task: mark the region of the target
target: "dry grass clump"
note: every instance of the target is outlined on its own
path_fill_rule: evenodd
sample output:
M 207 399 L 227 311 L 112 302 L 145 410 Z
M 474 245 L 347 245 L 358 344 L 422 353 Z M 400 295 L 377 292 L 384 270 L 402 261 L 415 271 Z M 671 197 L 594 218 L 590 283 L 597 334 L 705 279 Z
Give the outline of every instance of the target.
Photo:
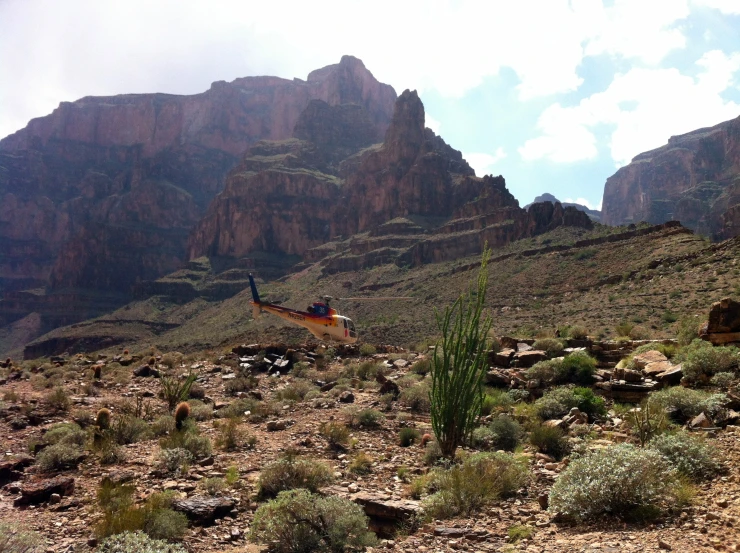
M 297 457 L 293 455 L 286 455 L 280 459 L 263 467 L 258 482 L 260 497 L 265 498 L 274 497 L 282 491 L 304 488 L 310 491 L 315 492 L 321 487 L 331 482 L 333 478 L 331 469 L 323 462 Z

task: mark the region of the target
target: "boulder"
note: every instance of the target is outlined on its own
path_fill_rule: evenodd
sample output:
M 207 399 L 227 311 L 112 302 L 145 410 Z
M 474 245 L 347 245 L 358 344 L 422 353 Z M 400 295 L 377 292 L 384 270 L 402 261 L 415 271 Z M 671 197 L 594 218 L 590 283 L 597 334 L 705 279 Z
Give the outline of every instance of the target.
M 714 426 L 714 421 L 704 413 L 700 413 L 700 414 L 693 418 L 689 424 L 690 428 L 710 428 Z
M 236 505 L 236 499 L 229 497 L 193 497 L 195 498 L 182 499 L 173 501 L 172 508 L 176 511 L 184 513 L 192 523 L 199 525 L 207 525 L 212 524 L 215 520 L 229 515 Z
M 527 368 L 532 366 L 538 362 L 546 360 L 548 358 L 545 352 L 537 350 L 533 350 L 529 351 L 518 351 L 513 357 L 512 366 Z
M 515 353 L 515 349 L 507 348 L 502 350 L 492 355 L 493 359 L 491 360 L 495 365 L 503 367 L 509 367 L 512 358 L 516 352 Z
M 20 506 L 38 504 L 48 500 L 52 494 L 57 494 L 60 496 L 66 496 L 70 495 L 74 492 L 75 484 L 74 478 L 70 477 L 59 476 L 54 478 L 41 481 L 24 484 L 20 490 L 21 496 L 14 501 L 14 506 Z
M 340 394 L 339 398 L 338 398 L 340 403 L 352 403 L 355 401 L 355 397 L 353 393 L 349 391 L 345 391 Z
M 700 334 L 703 339 L 708 340 L 715 345 L 721 345 L 735 343 L 740 343 L 740 302 L 734 300 L 730 298 L 725 298 L 711 305 L 707 323 L 700 329 Z
M 12 459 L 0 462 L 0 486 L 4 485 L 10 482 L 15 481 L 21 478 L 24 470 L 34 462 L 33 457 L 26 455 L 21 455 Z

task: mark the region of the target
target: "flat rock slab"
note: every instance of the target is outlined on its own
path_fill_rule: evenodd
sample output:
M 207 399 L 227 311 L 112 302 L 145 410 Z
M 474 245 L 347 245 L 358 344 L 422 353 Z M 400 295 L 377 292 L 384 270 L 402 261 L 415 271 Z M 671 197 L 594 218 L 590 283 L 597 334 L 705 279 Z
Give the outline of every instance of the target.
M 532 366 L 538 362 L 543 361 L 547 359 L 547 355 L 544 351 L 534 350 L 528 351 L 520 351 L 513 356 L 513 363 L 518 367 L 522 367 L 527 368 Z
M 14 506 L 20 506 L 41 503 L 48 500 L 52 494 L 59 494 L 59 496 L 67 496 L 73 494 L 75 486 L 73 477 L 69 477 L 59 476 L 57 477 L 39 482 L 29 483 L 22 486 L 20 491 L 22 495 L 14 501 Z
M 351 500 L 363 507 L 366 515 L 372 518 L 377 518 L 401 522 L 407 521 L 419 513 L 420 509 L 418 502 L 406 500 L 398 500 L 388 499 L 379 494 L 367 492 L 360 492 L 351 496 Z
M 229 514 L 236 505 L 236 499 L 229 497 L 198 497 L 173 501 L 172 508 L 177 511 L 184 513 L 194 524 L 205 525 L 212 524 L 216 519 L 224 517 Z

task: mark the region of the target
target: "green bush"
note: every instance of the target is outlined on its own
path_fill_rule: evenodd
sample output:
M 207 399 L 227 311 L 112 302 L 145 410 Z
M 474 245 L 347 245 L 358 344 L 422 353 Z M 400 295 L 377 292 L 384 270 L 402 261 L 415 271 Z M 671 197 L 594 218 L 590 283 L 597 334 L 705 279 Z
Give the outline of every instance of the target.
M 54 445 L 48 446 L 41 451 L 36 458 L 36 464 L 41 472 L 48 472 L 73 468 L 77 466 L 84 457 L 84 453 L 80 447 L 76 445 L 61 442 Z
M 96 550 L 97 553 L 187 553 L 186 549 L 179 545 L 167 543 L 166 541 L 153 539 L 139 531 L 135 532 L 125 531 L 125 532 L 111 536 L 102 541 Z
M 174 449 L 179 448 L 187 450 L 196 459 L 201 459 L 209 456 L 212 452 L 212 445 L 208 436 L 201 436 L 198 432 L 197 427 L 190 421 L 186 420 L 182 429 L 173 431 L 167 437 L 160 439 L 160 447 L 163 449 Z
M 300 488 L 304 488 L 310 491 L 315 492 L 321 487 L 330 483 L 333 479 L 332 471 L 324 462 L 298 458 L 292 455 L 287 455 L 282 458 L 265 466 L 261 471 L 258 482 L 260 498 L 276 497 L 280 492 Z
M 501 449 L 507 451 L 514 451 L 520 443 L 523 432 L 521 427 L 517 422 L 507 415 L 500 415 L 492 420 L 488 427 L 492 434 L 492 447 L 495 449 Z
M 564 358 L 561 363 L 553 367 L 555 374 L 555 381 L 560 383 L 569 382 L 584 384 L 591 384 L 593 381 L 593 375 L 596 369 L 596 360 L 584 351 L 575 351 Z
M 227 381 L 224 387 L 225 393 L 228 395 L 235 395 L 241 392 L 247 392 L 253 389 L 257 386 L 257 379 L 251 376 L 247 377 L 238 377 Z
M 185 467 L 193 463 L 193 456 L 188 450 L 181 448 L 172 448 L 170 449 L 162 449 L 158 455 L 157 464 L 160 468 L 170 473 L 174 473 L 180 471 Z
M 422 376 L 426 376 L 431 370 L 431 359 L 427 358 L 416 360 L 411 367 L 411 372 Z
M 154 436 L 159 437 L 165 436 L 170 433 L 175 431 L 176 425 L 174 417 L 170 415 L 162 415 L 152 422 L 150 428 Z
M 375 346 L 371 344 L 365 343 L 364 343 L 360 345 L 359 351 L 360 355 L 364 356 L 368 356 L 373 355 L 377 353 L 377 350 Z
M 275 393 L 275 398 L 282 401 L 290 401 L 297 402 L 302 401 L 309 392 L 317 388 L 309 381 L 301 379 L 297 379 Z
M 535 341 L 533 345 L 533 349 L 543 351 L 551 358 L 561 356 L 565 348 L 565 347 L 562 341 L 555 338 L 540 338 Z
M 58 386 L 44 396 L 44 402 L 53 409 L 60 412 L 66 412 L 71 407 L 71 401 L 65 389 L 60 386 Z
M 343 449 L 348 446 L 350 434 L 347 426 L 342 423 L 331 421 L 321 424 L 320 431 L 321 435 L 325 437 L 328 441 L 330 446 L 334 448 Z
M 738 348 L 731 346 L 726 347 L 714 346 L 708 342 L 696 339 L 682 353 L 683 361 L 682 365 L 684 378 L 691 383 L 706 384 L 713 375 L 720 372 L 729 372 L 737 369 L 740 358 Z
M 657 451 L 662 455 L 681 473 L 693 480 L 700 480 L 708 478 L 717 473 L 722 468 L 715 458 L 715 454 L 707 443 L 705 439 L 690 434 L 684 431 L 680 431 L 673 434 L 665 434 L 657 437 L 649 442 L 649 448 Z
M 556 459 L 560 459 L 566 455 L 570 449 L 568 440 L 565 434 L 560 428 L 546 425 L 539 425 L 532 428 L 530 435 L 530 443 L 536 447 L 541 452 L 550 455 Z
M 437 463 L 442 457 L 442 452 L 440 446 L 436 440 L 432 440 L 426 444 L 425 449 L 423 457 L 423 463 L 428 466 L 431 466 Z
M 385 416 L 379 411 L 372 409 L 357 410 L 357 408 L 349 408 L 343 411 L 346 417 L 347 417 L 348 425 L 354 427 L 358 426 L 368 428 L 375 428 L 380 426 L 385 420 Z
M 726 390 L 733 386 L 737 379 L 737 377 L 734 373 L 728 372 L 719 372 L 714 375 L 710 380 L 710 384 L 724 390 Z
M 421 435 L 419 431 L 414 428 L 402 428 L 399 432 L 399 445 L 402 447 L 408 447 L 415 443 L 420 439 Z
M 366 547 L 375 545 L 376 541 L 375 535 L 368 531 L 368 520 L 361 507 L 349 500 L 333 496 L 322 497 L 303 490 L 283 491 L 273 500 L 259 507 L 255 513 L 250 532 L 250 539 L 268 545 L 271 553 L 308 553 L 314 551 L 330 551 L 336 553 L 354 551 L 363 551 Z
M 369 474 L 372 470 L 372 465 L 373 461 L 371 457 L 364 452 L 360 451 L 355 455 L 347 466 L 347 470 L 351 473 L 360 475 Z
M 526 371 L 526 377 L 530 380 L 538 380 L 542 384 L 546 385 L 555 381 L 556 377 L 561 371 L 562 359 L 548 359 L 550 360 L 541 361 L 535 364 Z
M 399 401 L 413 411 L 423 413 L 429 413 L 430 409 L 430 386 L 428 381 L 423 382 L 404 389 L 399 396 Z
M 22 526 L 0 521 L 0 553 L 40 553 L 46 549 L 40 536 L 32 532 L 24 530 Z
M 580 411 L 588 415 L 592 418 L 598 416 L 603 416 L 606 412 L 605 401 L 600 397 L 596 396 L 590 388 L 566 386 L 550 389 L 540 398 L 534 404 L 538 416 L 543 420 L 559 418 L 567 414 L 573 407 L 577 407 Z
M 222 492 L 226 488 L 227 484 L 223 478 L 215 477 L 211 477 L 209 478 L 205 478 L 200 481 L 199 484 L 208 495 L 215 496 Z
M 644 344 L 636 348 L 629 357 L 630 360 L 636 355 L 648 352 L 649 351 L 657 351 L 663 354 L 669 359 L 673 358 L 676 355 L 677 351 L 675 346 L 670 344 L 656 343 L 650 344 Z
M 115 442 L 121 445 L 136 443 L 143 440 L 148 439 L 153 435 L 150 427 L 144 420 L 128 415 L 115 417 L 109 431 L 112 438 Z
M 213 408 L 210 404 L 206 404 L 199 400 L 191 399 L 189 402 L 191 409 L 190 417 L 197 421 L 203 421 L 211 419 L 213 416 Z
M 97 492 L 98 504 L 104 515 L 97 528 L 98 537 L 105 537 L 124 532 L 144 531 L 150 538 L 172 540 L 181 538 L 187 529 L 187 518 L 184 514 L 173 511 L 170 507 L 175 494 L 171 492 L 155 493 L 151 495 L 143 506 L 137 507 L 133 501 L 135 490 L 134 486 L 114 484 L 104 480 Z
M 243 417 L 248 412 L 252 414 L 258 413 L 260 409 L 260 402 L 252 398 L 240 398 L 233 401 L 227 406 L 220 409 L 214 412 L 214 416 L 217 418 L 224 418 Z
M 43 443 L 51 445 L 61 444 L 72 445 L 82 447 L 86 444 L 88 436 L 86 432 L 81 427 L 75 423 L 57 423 L 50 427 L 43 437 Z
M 676 386 L 661 390 L 652 394 L 651 399 L 657 404 L 670 412 L 673 418 L 681 422 L 694 417 L 703 412 L 710 416 L 713 416 L 720 412 L 728 398 L 723 394 L 712 394 L 700 390 L 696 390 L 680 386 Z
M 549 495 L 549 511 L 577 520 L 591 519 L 604 515 L 637 518 L 649 518 L 658 514 L 676 500 L 676 491 L 679 485 L 676 472 L 659 452 L 649 449 L 641 449 L 628 444 L 619 444 L 589 453 L 573 460 L 556 481 Z
M 174 409 L 177 404 L 188 399 L 192 385 L 194 384 L 197 378 L 197 374 L 190 372 L 183 380 L 176 377 L 171 377 L 163 376 L 160 378 L 161 394 L 167 403 L 170 410 Z
M 510 394 L 505 390 L 497 389 L 487 389 L 484 396 L 481 406 L 481 415 L 486 416 L 495 412 L 498 413 L 508 412 L 514 403 L 514 401 Z
M 462 463 L 447 469 L 434 469 L 428 483 L 429 489 L 437 490 L 425 499 L 422 505 L 427 518 L 440 519 L 471 515 L 487 504 L 501 497 L 511 495 L 525 483 L 528 473 L 526 461 L 518 456 L 506 453 L 479 453 L 468 456 Z

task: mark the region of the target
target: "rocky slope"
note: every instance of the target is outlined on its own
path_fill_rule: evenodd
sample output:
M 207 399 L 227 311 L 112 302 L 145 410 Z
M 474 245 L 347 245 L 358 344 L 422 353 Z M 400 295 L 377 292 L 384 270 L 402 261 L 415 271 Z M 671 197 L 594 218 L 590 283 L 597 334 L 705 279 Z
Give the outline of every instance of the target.
M 282 140 L 311 130 L 300 125 L 301 114 L 315 101 L 348 112 L 347 117 L 362 120 L 361 143 L 379 142 L 388 126 L 396 96 L 392 87 L 378 82 L 359 60 L 346 55 L 339 63 L 310 73 L 306 81 L 266 77 L 250 77 L 215 84 L 206 92 L 190 96 L 147 94 L 84 98 L 75 102 L 63 102 L 51 115 L 32 120 L 27 127 L 0 141 L 0 294 L 7 296 L 0 304 L 0 327 L 35 312 L 42 313 L 42 326 L 53 326 L 89 317 L 91 310 L 78 311 L 75 306 L 87 303 L 96 314 L 129 300 L 134 284 L 155 279 L 180 267 L 186 260 L 187 237 L 213 197 L 223 188 L 223 179 L 250 145 L 261 139 Z M 71 300 L 62 320 L 54 313 L 55 293 Z M 326 136 L 324 140 L 346 140 L 347 136 Z M 29 302 L 29 294 L 20 291 L 36 288 Z
M 666 146 L 636 156 L 630 164 L 622 168 L 606 182 L 603 199 L 603 223 L 614 225 L 643 220 L 654 223 L 677 219 L 690 228 L 718 240 L 740 235 L 740 117 L 709 128 L 700 129 L 684 135 L 671 137 Z

